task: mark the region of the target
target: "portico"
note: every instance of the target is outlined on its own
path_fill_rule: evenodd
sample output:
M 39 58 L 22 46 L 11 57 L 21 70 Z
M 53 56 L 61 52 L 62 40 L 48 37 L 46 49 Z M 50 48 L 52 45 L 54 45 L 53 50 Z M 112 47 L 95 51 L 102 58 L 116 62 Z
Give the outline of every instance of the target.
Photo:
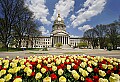
M 59 43 L 63 43 L 61 44 L 65 45 L 69 44 L 69 36 L 55 36 L 51 39 L 53 39 L 53 44 Z
M 55 19 L 54 23 L 52 27 L 51 37 L 52 41 L 51 39 L 52 43 L 52 47 L 55 47 L 55 44 L 58 43 L 62 43 L 62 45 L 66 45 L 70 44 L 69 40 L 70 42 L 70 37 L 68 33 L 66 32 L 66 28 L 65 24 L 63 20 L 60 16 L 60 14 L 58 14 L 58 16 L 56 20 Z

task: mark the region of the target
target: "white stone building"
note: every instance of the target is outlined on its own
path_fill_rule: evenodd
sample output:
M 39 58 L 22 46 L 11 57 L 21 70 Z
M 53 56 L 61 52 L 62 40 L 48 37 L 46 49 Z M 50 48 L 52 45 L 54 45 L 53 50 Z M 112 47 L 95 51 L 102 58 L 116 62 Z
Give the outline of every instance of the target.
M 26 48 L 26 46 L 27 44 L 29 48 L 38 48 L 51 47 L 55 47 L 55 44 L 58 43 L 62 43 L 63 46 L 68 46 L 66 47 L 71 46 L 71 47 L 78 46 L 76 45 L 84 40 L 80 38 L 70 37 L 70 36 L 68 32 L 66 32 L 66 26 L 63 19 L 59 16 L 61 15 L 59 13 L 58 16 L 54 22 L 53 26 L 52 27 L 52 32 L 50 33 L 50 37 L 43 36 L 37 37 L 30 37 L 29 41 L 24 39 L 22 41 L 22 46 L 20 47 L 25 48 Z

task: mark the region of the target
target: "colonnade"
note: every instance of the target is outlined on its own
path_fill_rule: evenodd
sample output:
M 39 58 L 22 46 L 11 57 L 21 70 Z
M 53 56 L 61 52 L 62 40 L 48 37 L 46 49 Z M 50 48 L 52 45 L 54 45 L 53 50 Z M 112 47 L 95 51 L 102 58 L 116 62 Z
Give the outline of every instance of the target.
M 69 36 L 54 36 L 52 41 L 54 41 L 52 43 L 54 44 L 59 43 L 63 43 L 61 44 L 65 45 L 69 44 Z

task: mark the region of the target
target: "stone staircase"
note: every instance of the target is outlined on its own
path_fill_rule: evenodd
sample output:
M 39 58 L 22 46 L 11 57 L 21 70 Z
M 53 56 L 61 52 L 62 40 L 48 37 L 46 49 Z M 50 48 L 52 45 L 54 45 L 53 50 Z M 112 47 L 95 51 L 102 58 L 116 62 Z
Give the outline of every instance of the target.
M 68 45 L 64 45 L 60 47 L 63 49 L 73 49 Z

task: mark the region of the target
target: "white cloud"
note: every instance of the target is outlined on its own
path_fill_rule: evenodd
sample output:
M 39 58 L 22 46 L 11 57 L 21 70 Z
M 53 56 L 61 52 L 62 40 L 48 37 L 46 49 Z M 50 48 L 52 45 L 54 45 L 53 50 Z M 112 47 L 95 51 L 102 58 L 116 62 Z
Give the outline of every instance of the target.
M 69 14 L 71 10 L 72 12 L 74 8 L 74 5 L 75 1 L 73 0 L 59 0 L 59 2 L 55 4 L 55 7 L 53 15 L 51 18 L 52 22 L 53 21 L 56 19 L 58 12 L 59 12 L 62 18 L 66 18 Z
M 74 17 L 76 17 L 72 22 L 73 27 L 76 27 L 85 22 L 86 22 L 86 21 L 91 19 L 91 17 L 95 16 L 102 12 L 106 3 L 106 0 L 86 0 L 88 1 L 84 2 L 83 7 L 84 8 L 82 8 L 78 11 L 77 12 L 78 15 Z
M 82 36 L 73 35 L 70 35 L 71 38 L 78 38 Z
M 26 4 L 30 10 L 34 13 L 35 19 L 39 20 L 43 23 L 41 24 L 50 24 L 51 22 L 46 19 L 48 18 L 45 18 L 49 15 L 49 11 L 45 4 L 46 2 L 46 0 L 26 0 Z
M 70 28 L 69 24 L 68 26 L 67 24 L 66 28 Z
M 77 17 L 75 15 L 71 15 L 70 20 L 72 21 Z
M 85 32 L 85 31 L 93 28 L 94 27 L 92 27 L 89 25 L 85 25 L 82 27 L 78 27 L 78 29 Z
M 39 26 L 39 31 L 43 32 L 42 33 L 42 35 L 44 35 L 49 36 L 50 34 L 49 30 L 45 30 L 47 29 L 43 26 L 41 26 L 40 28 Z

